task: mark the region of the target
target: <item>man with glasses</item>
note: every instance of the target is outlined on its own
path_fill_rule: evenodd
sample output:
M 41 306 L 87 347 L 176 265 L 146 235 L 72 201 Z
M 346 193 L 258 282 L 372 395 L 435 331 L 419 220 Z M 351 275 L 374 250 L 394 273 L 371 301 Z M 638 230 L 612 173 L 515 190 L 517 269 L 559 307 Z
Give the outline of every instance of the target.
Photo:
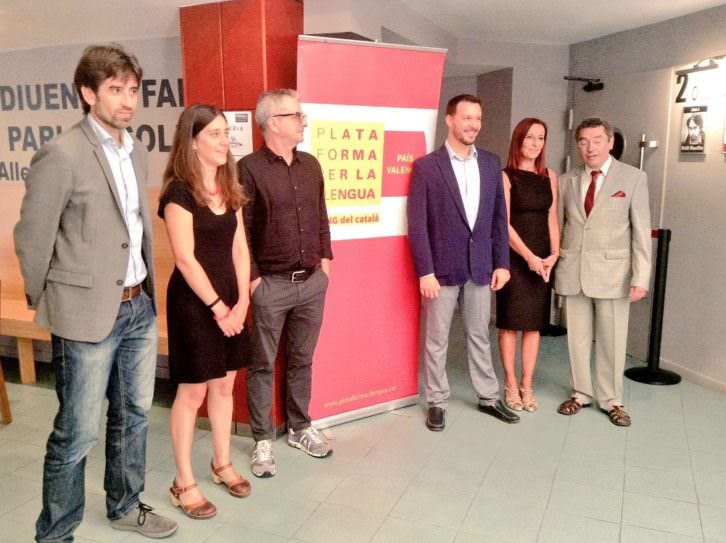
M 273 477 L 276 471 L 272 443 L 274 431 L 271 415 L 275 360 L 283 327 L 285 331 L 286 385 L 285 409 L 288 428 L 288 444 L 318 458 L 328 457 L 332 452 L 331 447 L 311 425 L 308 409 L 311 389 L 312 358 L 320 330 L 332 256 L 322 170 L 319 163 L 312 155 L 297 150 L 296 146 L 302 141 L 306 121 L 295 90 L 279 89 L 263 93 L 257 103 L 255 117 L 265 142 L 260 150 L 244 157 L 238 164 L 241 184 L 250 200 L 243 211 L 251 259 L 251 299 L 253 324 L 249 332 L 250 360 L 247 376 L 247 395 L 251 429 L 255 443 L 251 456 L 251 472 L 258 477 Z

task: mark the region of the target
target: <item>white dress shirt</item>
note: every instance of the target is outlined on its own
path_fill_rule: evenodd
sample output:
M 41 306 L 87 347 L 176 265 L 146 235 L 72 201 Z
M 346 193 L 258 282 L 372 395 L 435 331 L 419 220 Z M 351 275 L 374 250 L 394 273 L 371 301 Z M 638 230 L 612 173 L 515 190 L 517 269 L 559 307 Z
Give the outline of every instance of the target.
M 99 138 L 106 157 L 109 163 L 121 204 L 130 240 L 130 254 L 124 286 L 128 287 L 137 285 L 145 279 L 147 274 L 147 269 L 142 257 L 143 224 L 141 216 L 138 185 L 130 154 L 133 150 L 134 140 L 126 130 L 121 130 L 124 145 L 120 145 L 100 124 L 90 112 L 88 116 L 91 124 Z
M 481 183 L 477 157 L 478 153 L 474 145 L 470 146 L 470 152 L 468 157 L 462 158 L 456 154 L 447 141 L 445 147 L 448 153 L 457 182 L 464 206 L 467 222 L 473 231 L 478 214 Z

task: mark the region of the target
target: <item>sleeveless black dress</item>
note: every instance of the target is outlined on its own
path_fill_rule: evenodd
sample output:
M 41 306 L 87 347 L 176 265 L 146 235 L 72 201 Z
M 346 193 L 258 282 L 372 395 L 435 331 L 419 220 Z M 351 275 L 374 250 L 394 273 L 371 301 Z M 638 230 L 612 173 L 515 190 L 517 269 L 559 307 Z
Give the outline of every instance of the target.
M 170 379 L 176 383 L 202 383 L 214 378 L 224 377 L 226 372 L 238 369 L 244 365 L 242 333 L 227 339 L 214 319 L 212 312 L 192 290 L 179 270 L 175 267 L 169 281 L 167 292 L 167 326 L 168 330 Z M 173 180 L 160 200 L 158 214 L 162 218 L 167 204 L 175 203 L 193 214 L 194 253 L 220 298 L 231 308 L 238 300 L 237 283 L 232 256 L 233 239 L 237 226 L 237 219 L 234 210 L 228 209 L 222 215 L 217 215 L 206 206 L 197 204 L 188 185 L 180 180 Z
M 503 329 L 532 331 L 541 329 L 549 322 L 549 305 L 548 284 L 538 275 L 530 270 L 525 260 L 510 248 L 511 278 L 504 288 L 497 292 L 496 326 Z M 553 197 L 549 177 L 522 170 L 516 170 L 505 168 L 511 184 L 510 199 L 510 223 L 528 248 L 543 259 L 551 253 L 548 220 L 548 213 L 553 201 Z

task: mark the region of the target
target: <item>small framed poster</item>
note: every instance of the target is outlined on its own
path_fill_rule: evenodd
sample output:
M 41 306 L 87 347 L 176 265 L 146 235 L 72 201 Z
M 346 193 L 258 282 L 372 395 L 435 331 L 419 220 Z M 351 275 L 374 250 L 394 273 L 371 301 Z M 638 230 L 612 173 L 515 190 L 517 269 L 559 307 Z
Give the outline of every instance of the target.
M 236 161 L 244 156 L 253 152 L 252 130 L 252 126 L 251 122 L 253 113 L 250 111 L 225 111 L 224 113 L 230 130 L 229 135 L 229 139 L 230 151 Z
M 706 120 L 708 106 L 692 106 L 683 108 L 681 127 L 681 140 L 680 151 L 683 153 L 704 153 L 705 147 L 705 140 L 706 134 L 704 128 Z

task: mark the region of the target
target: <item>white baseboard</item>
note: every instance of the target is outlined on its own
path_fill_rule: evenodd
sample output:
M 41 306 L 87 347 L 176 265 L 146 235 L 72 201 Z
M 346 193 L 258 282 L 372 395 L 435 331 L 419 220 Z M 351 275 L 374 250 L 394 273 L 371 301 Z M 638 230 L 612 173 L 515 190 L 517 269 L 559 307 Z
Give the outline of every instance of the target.
M 690 381 L 705 387 L 722 393 L 726 393 L 726 383 L 704 375 L 689 368 L 678 364 L 661 357 L 661 362 L 660 366 L 664 369 L 673 371 Z

